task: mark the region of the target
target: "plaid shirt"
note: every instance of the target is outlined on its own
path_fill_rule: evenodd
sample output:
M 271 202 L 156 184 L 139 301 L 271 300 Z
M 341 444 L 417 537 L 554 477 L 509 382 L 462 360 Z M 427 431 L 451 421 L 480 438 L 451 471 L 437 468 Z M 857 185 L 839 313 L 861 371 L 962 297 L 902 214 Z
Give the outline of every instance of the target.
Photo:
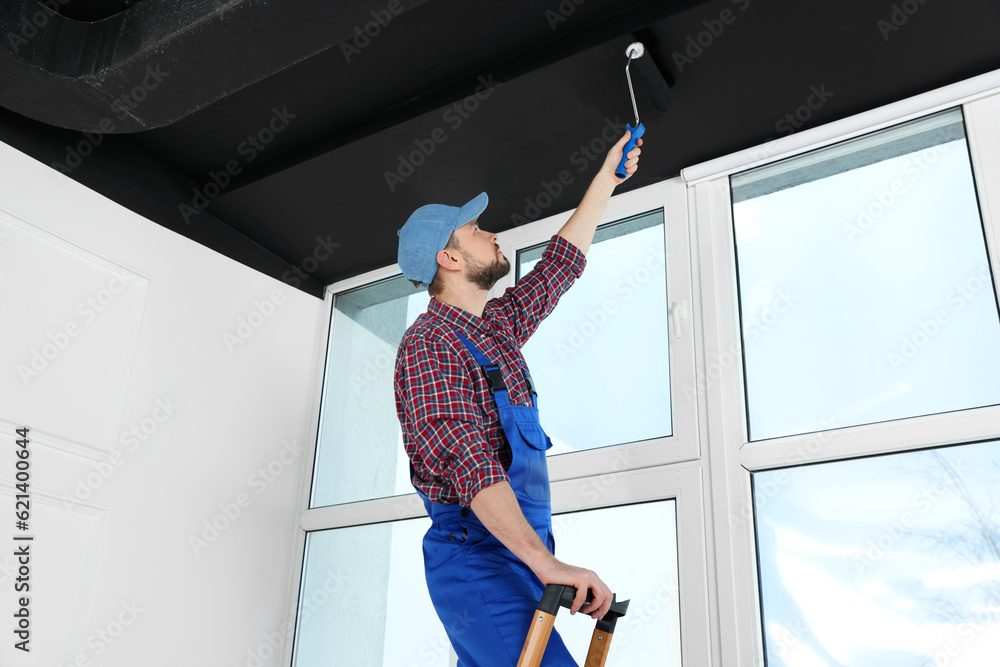
M 511 404 L 532 405 L 530 392 L 520 367 L 526 365 L 519 350 L 583 271 L 587 260 L 581 251 L 568 241 L 555 234 L 535 267 L 500 297 L 487 301 L 481 318 L 432 298 L 428 307 L 404 333 L 396 357 L 394 387 L 397 412 L 402 429 L 404 447 L 414 466 L 413 482 L 433 503 L 470 505 L 472 499 L 482 488 L 508 479 L 506 472 L 512 458 L 491 393 L 478 363 L 451 329 L 453 325 L 476 344 L 489 360 L 500 365 Z

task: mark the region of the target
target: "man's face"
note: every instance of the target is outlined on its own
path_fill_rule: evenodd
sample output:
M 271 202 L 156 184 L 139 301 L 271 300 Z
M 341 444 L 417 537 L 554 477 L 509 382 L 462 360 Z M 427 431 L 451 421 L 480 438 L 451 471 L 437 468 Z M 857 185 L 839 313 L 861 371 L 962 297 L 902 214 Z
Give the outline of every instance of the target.
M 491 289 L 499 279 L 507 275 L 511 269 L 511 264 L 499 249 L 496 234 L 490 233 L 480 229 L 477 221 L 473 220 L 454 231 L 459 244 L 459 250 L 466 262 L 464 275 L 470 281 L 482 289 L 487 290 Z

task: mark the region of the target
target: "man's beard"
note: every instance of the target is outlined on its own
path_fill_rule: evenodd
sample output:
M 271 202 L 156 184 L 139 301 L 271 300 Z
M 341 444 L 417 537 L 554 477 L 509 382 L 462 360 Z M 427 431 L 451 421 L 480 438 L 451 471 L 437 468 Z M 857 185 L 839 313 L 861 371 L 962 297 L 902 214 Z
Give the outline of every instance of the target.
M 504 257 L 497 256 L 494 262 L 487 264 L 482 264 L 478 262 L 463 250 L 462 253 L 468 265 L 467 274 L 467 279 L 474 284 L 485 291 L 489 291 L 499 279 L 510 273 L 512 267 L 509 261 Z

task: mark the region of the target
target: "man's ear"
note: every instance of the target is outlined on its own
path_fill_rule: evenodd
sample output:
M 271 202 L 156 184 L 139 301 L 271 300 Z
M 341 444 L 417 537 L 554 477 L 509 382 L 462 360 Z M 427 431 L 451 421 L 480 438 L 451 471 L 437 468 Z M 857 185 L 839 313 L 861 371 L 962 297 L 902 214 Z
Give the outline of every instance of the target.
M 454 250 L 443 249 L 438 252 L 436 257 L 439 267 L 442 267 L 447 270 L 460 270 L 460 254 Z

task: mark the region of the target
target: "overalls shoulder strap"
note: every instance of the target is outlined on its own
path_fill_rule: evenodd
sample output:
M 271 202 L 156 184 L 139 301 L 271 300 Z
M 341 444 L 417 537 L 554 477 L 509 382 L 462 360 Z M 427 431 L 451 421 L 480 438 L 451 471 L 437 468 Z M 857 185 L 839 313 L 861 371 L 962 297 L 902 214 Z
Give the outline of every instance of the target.
M 466 347 L 473 355 L 477 362 L 482 368 L 486 377 L 491 393 L 497 400 L 497 392 L 502 392 L 502 400 L 509 403 L 506 386 L 499 365 L 491 362 L 476 345 L 457 329 L 452 327 L 456 334 Z M 532 396 L 533 403 L 537 406 L 537 391 L 527 367 L 522 366 L 521 370 Z

